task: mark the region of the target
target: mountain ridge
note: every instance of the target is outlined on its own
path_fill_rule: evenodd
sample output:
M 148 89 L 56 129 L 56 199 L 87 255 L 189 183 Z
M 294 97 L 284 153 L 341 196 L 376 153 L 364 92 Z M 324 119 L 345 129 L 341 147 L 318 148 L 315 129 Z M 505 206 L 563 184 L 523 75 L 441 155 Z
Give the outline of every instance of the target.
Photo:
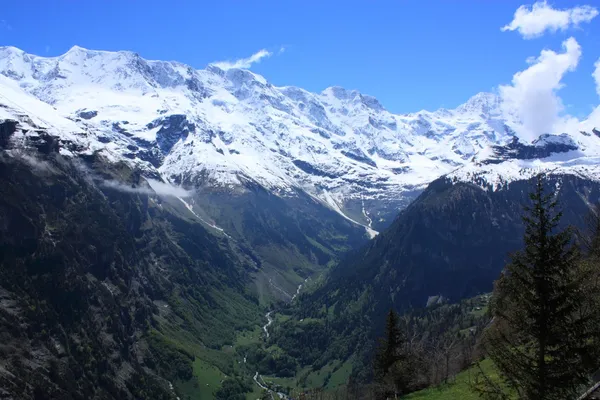
M 138 53 L 89 50 L 75 46 L 61 56 L 47 58 L 28 54 L 14 47 L 0 47 L 0 84 L 22 97 L 30 96 L 53 107 L 44 114 L 55 113 L 48 126 L 60 119 L 58 136 L 74 133 L 82 148 L 108 153 L 107 157 L 127 162 L 144 172 L 184 186 L 237 188 L 242 191 L 246 181 L 254 181 L 279 196 L 293 196 L 294 190 L 302 190 L 342 215 L 369 229 L 380 230 L 432 180 L 465 167 L 469 168 L 489 154 L 494 147 L 510 145 L 520 127 L 520 121 L 504 109 L 500 97 L 491 93 L 478 93 L 455 109 L 396 114 L 390 112 L 374 97 L 335 85 L 315 94 L 294 86 L 275 87 L 262 76 L 245 69 L 222 69 L 213 64 L 202 70 L 174 61 L 145 60 Z M 570 132 L 573 141 L 584 157 L 600 154 L 600 141 L 590 132 Z M 34 116 L 41 105 L 21 107 Z

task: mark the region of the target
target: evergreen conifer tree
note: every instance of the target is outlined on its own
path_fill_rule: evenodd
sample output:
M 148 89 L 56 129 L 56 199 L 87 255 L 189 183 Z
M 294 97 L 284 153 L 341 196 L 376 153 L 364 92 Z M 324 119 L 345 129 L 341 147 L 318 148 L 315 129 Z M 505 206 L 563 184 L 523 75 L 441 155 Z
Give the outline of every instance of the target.
M 492 326 L 485 333 L 483 343 L 488 355 L 493 361 L 504 381 L 502 385 L 484 385 L 482 391 L 489 398 L 507 398 L 502 389 L 508 387 L 522 399 L 540 399 L 549 400 L 574 398 L 586 383 L 591 372 L 589 363 L 585 361 L 586 354 L 592 352 L 597 334 L 598 311 L 586 308 L 586 287 L 590 275 L 585 268 L 580 268 L 578 253 L 571 243 L 572 230 L 558 230 L 561 213 L 558 209 L 554 194 L 545 192 L 545 178 L 541 174 L 537 179 L 535 190 L 530 194 L 531 206 L 525 208 L 524 224 L 525 222 L 524 250 L 515 253 L 495 287 L 492 305 L 494 318 Z
M 384 338 L 380 339 L 379 346 L 375 358 L 375 378 L 377 382 L 393 390 L 395 396 L 407 393 L 412 378 L 413 372 L 410 363 L 410 359 L 405 348 L 404 337 L 399 326 L 399 318 L 396 312 L 391 309 L 387 315 L 385 333 Z

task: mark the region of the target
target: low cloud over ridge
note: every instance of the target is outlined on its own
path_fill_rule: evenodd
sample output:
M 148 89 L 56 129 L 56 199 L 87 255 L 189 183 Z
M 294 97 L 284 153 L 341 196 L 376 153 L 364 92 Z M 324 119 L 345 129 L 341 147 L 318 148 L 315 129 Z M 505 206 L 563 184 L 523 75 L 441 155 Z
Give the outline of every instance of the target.
M 181 197 L 181 198 L 190 197 L 193 193 L 182 188 L 166 183 L 151 179 L 147 179 L 150 188 L 141 186 L 135 187 L 130 186 L 117 181 L 103 181 L 102 185 L 122 192 L 131 193 L 135 193 L 153 195 Z
M 526 69 L 514 74 L 511 85 L 503 85 L 498 88 L 506 111 L 516 113 L 523 123 L 522 132 L 518 132 L 523 139 L 530 141 L 545 133 L 552 133 L 556 125 L 561 122 L 559 114 L 563 109 L 563 104 L 557 93 L 563 86 L 561 82 L 563 77 L 567 72 L 574 71 L 578 64 L 582 54 L 580 46 L 575 39 L 571 37 L 562 43 L 564 52 L 560 53 L 550 50 L 542 50 L 540 56 L 530 61 L 531 65 Z

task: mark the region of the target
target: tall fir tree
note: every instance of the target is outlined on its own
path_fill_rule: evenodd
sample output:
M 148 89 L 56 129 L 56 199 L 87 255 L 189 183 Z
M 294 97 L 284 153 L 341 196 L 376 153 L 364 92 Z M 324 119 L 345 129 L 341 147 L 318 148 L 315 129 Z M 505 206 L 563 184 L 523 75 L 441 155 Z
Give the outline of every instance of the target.
M 494 318 L 492 326 L 485 333 L 482 342 L 487 353 L 497 367 L 503 380 L 501 385 L 490 384 L 480 387 L 486 398 L 507 398 L 504 389 L 508 388 L 521 399 L 535 399 L 554 400 L 572 398 L 579 393 L 587 382 L 592 368 L 588 355 L 595 353 L 598 330 L 598 310 L 588 307 L 590 268 L 582 268 L 576 248 L 571 243 L 572 233 L 571 229 L 559 230 L 558 226 L 562 213 L 558 211 L 555 194 L 545 192 L 545 176 L 541 175 L 537 179 L 535 189 L 530 195 L 531 205 L 525 208 L 525 222 L 524 250 L 515 253 L 495 287 L 492 305 Z
M 401 343 L 401 332 L 398 325 L 398 316 L 394 310 L 390 309 L 386 318 L 385 337 L 380 340 L 378 351 L 375 359 L 376 365 L 375 367 L 376 377 L 381 377 L 387 374 L 392 365 L 398 360 Z
M 384 338 L 380 339 L 378 348 L 375 357 L 374 374 L 377 382 L 385 387 L 392 389 L 395 396 L 397 396 L 408 392 L 413 374 L 409 357 L 404 340 L 404 336 L 399 326 L 399 318 L 396 312 L 391 308 L 387 315 L 385 333 Z

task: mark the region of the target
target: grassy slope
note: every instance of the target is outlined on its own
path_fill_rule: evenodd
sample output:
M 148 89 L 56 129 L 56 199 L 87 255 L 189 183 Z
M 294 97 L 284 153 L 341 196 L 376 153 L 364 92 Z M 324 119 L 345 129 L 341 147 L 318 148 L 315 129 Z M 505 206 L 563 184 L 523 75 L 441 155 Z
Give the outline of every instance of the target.
M 473 400 L 480 399 L 479 395 L 473 391 L 471 387 L 475 378 L 479 371 L 478 367 L 474 366 L 458 374 L 455 378 L 454 382 L 422 390 L 403 397 L 403 399 L 418 400 Z M 497 377 L 494 366 L 490 360 L 485 360 L 481 362 L 481 367 L 486 374 L 491 378 Z
M 225 376 L 221 371 L 209 363 L 201 359 L 197 358 L 194 362 L 193 367 L 194 373 L 194 377 L 190 380 L 179 385 L 178 388 L 184 396 L 184 397 L 189 396 L 193 398 L 195 396 L 200 399 L 212 399 L 220 386 Z

